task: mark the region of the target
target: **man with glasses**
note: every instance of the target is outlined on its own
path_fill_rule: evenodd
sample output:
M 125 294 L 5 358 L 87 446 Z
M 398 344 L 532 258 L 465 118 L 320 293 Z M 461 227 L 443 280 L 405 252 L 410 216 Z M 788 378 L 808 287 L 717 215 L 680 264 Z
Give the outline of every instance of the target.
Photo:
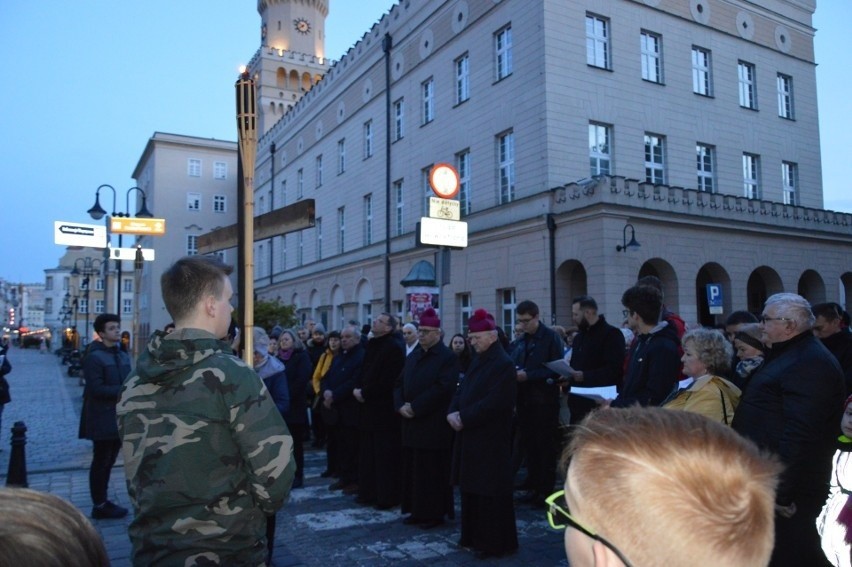
M 389 509 L 399 504 L 401 497 L 401 422 L 393 404 L 393 392 L 396 381 L 405 363 L 404 344 L 397 327 L 397 320 L 393 315 L 382 313 L 372 321 L 372 338 L 368 341 L 365 351 L 362 371 L 353 394 L 358 403 L 359 448 L 358 496 L 356 500 L 359 504 L 372 505 L 381 510 Z
M 815 526 L 815 521 L 827 497 L 833 455 L 845 394 L 843 374 L 836 360 L 813 334 L 814 316 L 806 299 L 793 293 L 777 293 L 766 301 L 760 321 L 763 343 L 770 347 L 764 365 L 753 375 L 736 411 L 732 424 L 735 430 L 761 447 L 778 455 L 785 467 L 776 496 L 776 544 L 772 565 L 811 566 L 826 565 Z
M 564 344 L 556 332 L 541 323 L 539 308 L 533 301 L 526 300 L 519 303 L 516 309 L 516 323 L 523 326 L 524 334 L 516 343 L 512 355 L 517 371 L 518 392 L 517 397 L 517 414 L 520 437 L 520 450 L 525 453 L 528 474 L 523 487 L 529 490 L 517 500 L 535 507 L 544 507 L 544 499 L 553 489 L 555 483 L 558 446 L 559 387 L 557 383 L 558 375 L 543 365 L 547 362 L 563 359 Z
M 844 311 L 838 303 L 822 303 L 813 306 L 812 310 L 816 319 L 813 328 L 813 333 L 834 356 L 838 360 L 845 376 L 847 394 L 852 394 L 852 335 L 848 327 L 844 325 Z
M 567 469 L 564 489 L 548 497 L 547 518 L 553 529 L 563 529 L 567 557 L 571 567 L 656 565 L 702 567 L 753 567 L 767 564 L 773 545 L 773 513 L 775 488 L 780 467 L 776 461 L 727 427 L 697 414 L 654 408 L 628 408 L 594 412 L 574 431 L 561 463 Z

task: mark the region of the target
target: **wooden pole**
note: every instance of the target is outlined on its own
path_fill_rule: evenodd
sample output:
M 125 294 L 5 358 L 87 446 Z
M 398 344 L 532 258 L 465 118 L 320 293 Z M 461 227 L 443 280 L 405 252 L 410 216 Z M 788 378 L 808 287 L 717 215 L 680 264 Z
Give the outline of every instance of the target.
M 241 331 L 243 351 L 243 359 L 248 365 L 253 366 L 254 286 L 253 238 L 254 228 L 254 210 L 253 178 L 257 146 L 256 103 L 254 82 L 248 71 L 244 71 L 236 83 L 237 121 L 240 155 L 243 173 L 244 190 L 243 195 L 243 224 L 241 234 L 241 247 L 244 257 L 241 273 L 244 293 L 240 298 L 240 302 L 243 319 Z

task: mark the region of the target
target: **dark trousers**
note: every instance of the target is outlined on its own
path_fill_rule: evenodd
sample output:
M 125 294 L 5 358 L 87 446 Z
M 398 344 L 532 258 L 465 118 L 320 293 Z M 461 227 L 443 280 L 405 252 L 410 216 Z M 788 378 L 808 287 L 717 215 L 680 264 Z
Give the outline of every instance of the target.
M 321 411 L 317 408 L 311 407 L 311 428 L 314 438 L 314 446 L 319 447 L 324 446 L 327 441 L 327 434 L 325 425 L 322 418 Z
M 528 474 L 527 483 L 529 487 L 543 497 L 547 497 L 553 492 L 556 478 L 557 445 L 558 433 L 558 404 L 531 404 L 519 409 L 518 415 L 522 446 L 526 456 Z
M 293 440 L 293 453 L 296 465 L 295 478 L 304 478 L 304 437 L 308 430 L 308 427 L 306 423 L 287 423 L 287 425 Z
M 107 501 L 107 496 L 108 488 L 111 472 L 121 448 L 121 442 L 118 438 L 114 440 L 97 440 L 93 441 L 93 456 L 90 468 L 89 475 L 90 494 L 94 505 L 100 505 Z
M 518 547 L 517 531 L 511 490 L 486 496 L 461 491 L 461 536 L 459 542 L 462 546 L 497 555 L 514 552 Z
M 393 507 L 400 503 L 401 495 L 401 431 L 399 426 L 392 428 L 380 429 L 361 432 L 359 442 L 359 466 L 358 471 L 359 497 L 367 501 L 374 501 L 379 507 Z
M 402 451 L 403 477 L 402 513 L 410 513 L 414 517 L 423 520 L 443 520 L 445 516 L 454 518 L 454 506 L 453 489 L 450 483 L 451 457 L 450 449 L 423 449 L 403 447 Z
M 357 427 L 336 425 L 328 429 L 328 443 L 327 447 L 328 463 L 328 468 L 338 474 L 341 481 L 345 484 L 357 483 L 359 450 L 359 436 Z
M 796 513 L 790 518 L 784 518 L 777 514 L 775 516 L 775 545 L 770 562 L 770 567 L 831 567 L 821 548 L 820 536 L 815 528 L 815 521 L 822 509 L 828 490 L 815 493 L 793 497 L 797 507 Z

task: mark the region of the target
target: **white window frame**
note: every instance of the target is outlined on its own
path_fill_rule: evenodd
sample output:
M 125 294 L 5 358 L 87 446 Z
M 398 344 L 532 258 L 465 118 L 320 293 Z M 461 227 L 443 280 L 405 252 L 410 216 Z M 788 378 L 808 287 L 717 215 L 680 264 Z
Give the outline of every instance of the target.
M 746 198 L 753 199 L 761 199 L 760 182 L 760 155 L 744 152 L 742 158 L 743 184 L 743 194 Z
M 122 315 L 129 315 L 133 313 L 133 298 L 122 298 Z
M 495 68 L 495 80 L 499 81 L 511 75 L 513 66 L 512 57 L 512 44 L 511 23 L 496 32 L 494 36 Z
M 364 195 L 364 245 L 367 246 L 372 244 L 373 221 L 373 209 L 372 194 Z
M 426 125 L 434 120 L 434 79 L 431 77 L 421 84 L 421 89 L 422 103 L 421 107 L 422 111 L 422 125 Z
M 369 120 L 363 124 L 364 142 L 364 159 L 370 158 L 373 154 L 374 149 L 373 146 L 373 124 L 372 120 Z
M 473 308 L 472 297 L 470 292 L 457 294 L 458 306 L 459 304 L 461 334 L 466 335 L 469 329 L 469 321 L 473 313 Z
M 509 131 L 497 136 L 498 178 L 499 204 L 506 204 L 514 200 L 515 193 L 514 135 L 513 131 Z
M 202 195 L 200 192 L 187 192 L 187 211 L 199 212 L 201 211 Z
M 456 154 L 456 166 L 459 176 L 459 194 L 460 212 L 462 216 L 468 216 L 471 212 L 471 153 L 468 148 Z
M 315 219 L 316 253 L 316 260 L 318 261 L 322 259 L 322 246 L 323 240 L 322 221 L 322 217 L 318 217 Z
M 659 84 L 663 84 L 662 47 L 662 35 L 645 30 L 641 30 L 640 35 L 641 74 L 643 80 Z
M 213 213 L 227 213 L 227 195 L 213 195 Z
M 515 288 L 506 288 L 500 290 L 501 314 L 503 330 L 509 337 L 513 337 L 517 305 Z
M 85 298 L 78 298 L 77 311 L 80 314 L 86 314 L 88 311 L 88 300 Z
M 346 150 L 345 137 L 344 139 L 339 140 L 337 145 L 338 155 L 338 175 L 343 174 L 346 169 Z
M 280 184 L 280 197 L 281 207 L 286 206 L 287 204 L 287 180 L 283 179 Z
M 303 198 L 304 194 L 304 172 L 303 168 L 297 169 L 297 200 Z
M 123 278 L 122 285 L 122 292 L 127 293 L 132 293 L 133 291 L 133 278 Z
M 214 175 L 214 179 L 219 180 L 226 180 L 228 175 L 228 166 L 227 162 L 215 161 L 213 169 Z
M 692 46 L 692 53 L 693 91 L 697 95 L 713 97 L 712 78 L 712 55 L 711 51 L 697 46 Z
M 696 163 L 697 185 L 698 191 L 712 193 L 716 193 L 715 174 L 716 164 L 715 147 L 708 144 L 696 143 Z
M 661 135 L 652 133 L 646 132 L 644 136 L 645 176 L 645 181 L 656 185 L 666 183 L 665 144 L 665 137 Z
M 430 164 L 429 166 L 421 169 L 421 183 L 422 187 L 421 191 L 424 198 L 422 202 L 422 208 L 421 210 L 422 216 L 429 216 L 430 200 L 435 195 L 431 188 L 429 181 L 429 177 L 434 164 Z
M 103 291 L 105 287 L 104 284 L 104 279 L 99 277 L 95 279 L 95 291 Z
M 741 107 L 756 110 L 757 106 L 756 71 L 755 65 L 741 60 L 737 64 L 738 74 L 739 98 L 739 103 Z
M 297 266 L 300 267 L 304 264 L 304 246 L 303 231 L 297 231 Z
M 777 80 L 778 108 L 778 116 L 785 119 L 794 120 L 793 90 L 793 77 L 782 73 L 777 73 Z
M 197 158 L 188 158 L 187 169 L 187 173 L 189 177 L 200 177 L 202 172 L 202 160 Z
M 403 234 L 404 230 L 404 179 L 399 179 L 393 183 L 393 187 L 395 200 L 395 235 L 398 236 Z
M 799 205 L 798 176 L 798 164 L 787 161 L 782 161 L 782 193 L 784 205 Z
M 186 255 L 189 256 L 198 254 L 198 246 L 197 242 L 198 236 L 196 235 L 187 235 L 186 242 Z
M 466 53 L 454 61 L 455 71 L 455 103 L 460 104 L 466 101 L 470 98 L 469 55 L 470 54 Z
M 590 175 L 593 177 L 603 175 L 613 175 L 612 144 L 612 125 L 596 122 L 589 122 L 588 130 L 589 152 Z
M 343 254 L 345 251 L 345 206 L 338 207 L 338 254 Z
M 323 155 L 319 154 L 315 160 L 315 167 L 316 171 L 315 188 L 320 188 L 323 184 Z
M 586 15 L 586 51 L 587 65 L 608 70 L 612 68 L 611 56 L 610 31 L 610 19 L 600 16 L 588 13 Z
M 393 103 L 393 141 L 398 141 L 404 137 L 404 98 L 401 98 Z
M 95 299 L 94 302 L 94 313 L 97 314 L 101 314 L 105 312 L 105 303 L 103 299 Z

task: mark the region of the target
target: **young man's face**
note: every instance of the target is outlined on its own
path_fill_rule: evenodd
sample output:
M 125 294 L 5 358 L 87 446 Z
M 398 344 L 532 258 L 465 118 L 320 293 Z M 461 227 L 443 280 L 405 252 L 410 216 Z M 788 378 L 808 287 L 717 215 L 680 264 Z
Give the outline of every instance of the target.
M 110 321 L 105 324 L 103 332 L 98 333 L 101 338 L 104 345 L 110 347 L 119 342 L 121 337 L 120 322 L 116 322 Z
M 214 298 L 214 322 L 215 330 L 214 334 L 218 337 L 226 337 L 231 323 L 231 316 L 233 309 L 231 302 L 233 295 L 233 289 L 229 278 L 223 275 L 223 288 L 221 296 Z

